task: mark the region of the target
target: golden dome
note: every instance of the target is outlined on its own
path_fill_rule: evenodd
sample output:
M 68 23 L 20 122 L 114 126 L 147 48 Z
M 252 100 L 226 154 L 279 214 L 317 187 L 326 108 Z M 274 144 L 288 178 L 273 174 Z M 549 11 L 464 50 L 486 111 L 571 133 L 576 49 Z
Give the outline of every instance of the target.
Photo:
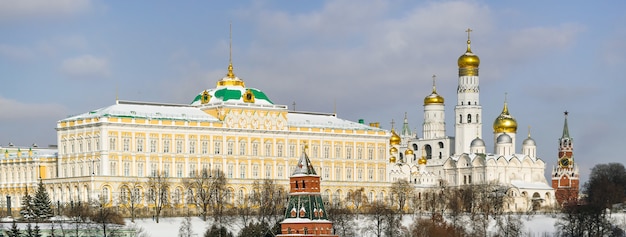
M 517 129 L 517 123 L 515 119 L 509 114 L 507 103 L 505 101 L 503 109 L 501 113 L 495 120 L 493 125 L 494 133 L 516 133 Z
M 459 76 L 478 76 L 478 68 L 480 64 L 480 60 L 478 56 L 474 54 L 471 50 L 470 32 L 473 30 L 469 29 L 466 32 L 468 33 L 467 48 L 466 52 L 462 55 L 459 58 L 457 62 L 458 63 L 459 71 Z
M 472 53 L 470 46 L 470 40 L 468 40 L 467 43 L 467 50 L 464 54 L 459 57 L 458 62 L 458 67 L 461 68 L 478 68 L 480 63 L 480 60 L 478 56 Z
M 444 99 L 442 96 L 438 95 L 436 91 L 434 89 L 433 92 L 428 96 L 424 98 L 424 105 L 437 104 L 442 104 L 444 103 Z
M 432 93 L 426 97 L 424 99 L 424 105 L 437 104 L 443 104 L 444 102 L 444 98 L 437 93 L 436 88 L 435 81 L 436 75 L 434 75 L 432 76 L 433 80 L 433 84 Z
M 390 155 L 396 154 L 398 151 L 399 150 L 395 147 L 391 147 L 389 151 L 390 153 Z
M 391 156 L 389 160 L 390 163 L 395 163 L 396 161 L 396 157 L 395 156 Z
M 405 152 L 406 157 L 407 156 L 415 154 L 414 153 L 412 149 L 406 149 Z
M 418 161 L 419 166 L 420 165 L 424 165 L 427 164 L 427 159 L 425 157 L 421 157 Z
M 399 145 L 401 141 L 401 139 L 399 135 L 398 136 L 393 128 L 391 131 L 392 135 L 389 141 L 391 146 L 395 145 Z

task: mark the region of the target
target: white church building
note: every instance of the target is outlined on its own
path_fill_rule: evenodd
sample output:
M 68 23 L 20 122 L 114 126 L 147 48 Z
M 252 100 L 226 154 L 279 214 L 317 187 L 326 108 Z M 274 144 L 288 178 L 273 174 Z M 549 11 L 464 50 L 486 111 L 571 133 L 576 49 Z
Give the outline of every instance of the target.
M 506 193 L 512 201 L 508 206 L 510 211 L 528 211 L 541 207 L 550 207 L 555 205 L 554 190 L 547 182 L 544 176 L 545 162 L 537 156 L 535 141 L 528 135 L 521 143 L 521 149 L 518 149 L 517 122 L 509 112 L 506 99 L 501 113 L 493 123 L 493 151 L 486 151 L 486 140 L 482 134 L 483 118 L 479 87 L 479 57 L 472 52 L 468 29 L 467 51 L 458 58 L 459 76 L 455 111 L 455 126 L 454 137 L 446 136 L 444 98 L 437 93 L 434 75 L 432 93 L 424 98 L 424 119 L 421 137 L 409 129 L 408 122 L 405 114 L 404 124 L 398 135 L 392 127 L 392 136 L 390 140 L 390 164 L 388 170 L 391 181 L 405 179 L 420 190 L 437 187 L 444 185 L 452 187 L 476 184 L 495 183 L 507 187 Z

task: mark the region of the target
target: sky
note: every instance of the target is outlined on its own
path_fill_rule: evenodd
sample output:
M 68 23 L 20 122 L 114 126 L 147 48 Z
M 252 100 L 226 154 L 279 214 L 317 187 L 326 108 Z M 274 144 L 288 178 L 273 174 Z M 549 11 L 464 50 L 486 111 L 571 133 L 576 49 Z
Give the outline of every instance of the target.
M 5 146 L 10 143 L 21 146 L 56 144 L 56 122 L 63 118 L 114 104 L 114 99 L 187 104 L 202 90 L 212 88 L 226 73 L 229 60 L 229 27 L 232 23 L 232 58 L 235 74 L 244 80 L 247 86 L 263 90 L 274 103 L 286 105 L 299 111 L 336 112 L 338 117 L 354 121 L 379 122 L 383 128 L 390 129 L 392 120 L 401 121 L 407 112 L 410 127 L 422 134 L 423 98 L 431 93 L 432 75 L 437 75 L 437 90 L 446 100 L 447 135 L 454 136 L 454 109 L 458 79 L 457 59 L 466 50 L 467 28 L 471 28 L 472 51 L 480 57 L 480 82 L 483 125 L 482 132 L 489 151 L 493 149 L 492 122 L 501 112 L 506 94 L 509 110 L 518 122 L 518 151 L 530 128 L 530 134 L 537 143 L 538 154 L 546 163 L 546 175 L 550 173 L 557 160 L 558 139 L 562 134 L 565 110 L 569 111 L 569 131 L 574 140 L 574 156 L 584 182 L 594 164 L 624 161 L 615 149 L 623 146 L 626 123 L 620 122 L 626 114 L 626 81 L 622 79 L 626 62 L 626 1 L 434 1 L 391 0 L 387 1 L 285 1 L 192 1 L 14 0 L 0 0 L 0 145 Z

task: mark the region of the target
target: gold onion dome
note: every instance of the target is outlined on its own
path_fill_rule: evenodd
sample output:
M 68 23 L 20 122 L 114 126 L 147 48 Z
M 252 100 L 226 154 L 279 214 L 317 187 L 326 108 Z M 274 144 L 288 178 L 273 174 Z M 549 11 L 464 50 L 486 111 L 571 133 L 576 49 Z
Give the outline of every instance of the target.
M 419 166 L 420 165 L 424 165 L 427 164 L 427 159 L 425 157 L 421 157 L 418 161 Z
M 505 101 L 503 109 L 500 115 L 496 118 L 494 122 L 493 127 L 495 133 L 516 133 L 517 129 L 517 123 L 515 119 L 509 114 L 507 103 Z
M 433 86 L 432 93 L 424 98 L 424 105 L 439 104 L 443 104 L 444 102 L 444 98 L 437 93 L 435 84 L 435 80 L 436 76 L 434 75 L 433 75 Z
M 392 129 L 391 134 L 392 132 L 392 135 L 389 141 L 390 141 L 390 145 L 399 145 L 401 141 L 400 135 L 396 134 L 395 130 Z
M 389 151 L 390 153 L 390 155 L 396 154 L 398 151 L 398 149 L 394 147 L 391 147 Z
M 414 153 L 412 149 L 406 149 L 405 152 L 406 157 L 407 156 L 415 154 Z
M 396 161 L 396 157 L 395 156 L 391 156 L 389 160 L 390 163 L 395 163 Z
M 467 45 L 467 49 L 465 53 L 459 57 L 458 62 L 458 67 L 461 68 L 478 68 L 480 63 L 480 60 L 478 56 L 473 53 L 472 54 L 470 43 L 471 45 L 471 42 L 468 38 Z

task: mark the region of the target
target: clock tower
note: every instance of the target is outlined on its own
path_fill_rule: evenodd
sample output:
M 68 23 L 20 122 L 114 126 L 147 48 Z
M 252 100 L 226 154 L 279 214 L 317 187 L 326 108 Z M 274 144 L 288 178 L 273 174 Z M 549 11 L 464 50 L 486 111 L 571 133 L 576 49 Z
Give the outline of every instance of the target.
M 573 154 L 573 139 L 569 136 L 568 121 L 568 111 L 564 112 L 565 117 L 562 137 L 559 140 L 558 156 L 557 165 L 553 168 L 552 175 L 552 186 L 555 190 L 556 199 L 559 205 L 563 205 L 576 203 L 578 199 L 579 185 L 579 173 L 578 166 L 574 163 Z

